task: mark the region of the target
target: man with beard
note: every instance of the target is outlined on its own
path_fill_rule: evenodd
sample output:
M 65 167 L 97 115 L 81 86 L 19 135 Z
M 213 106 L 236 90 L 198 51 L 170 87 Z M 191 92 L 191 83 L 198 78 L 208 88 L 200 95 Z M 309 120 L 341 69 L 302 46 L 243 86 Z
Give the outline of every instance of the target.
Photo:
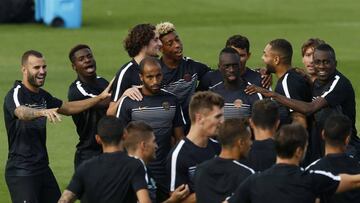
M 128 35 L 124 41 L 124 47 L 128 54 L 132 59 L 131 61 L 123 65 L 117 73 L 115 77 L 114 84 L 112 90 L 112 101 L 109 106 L 107 113 L 109 115 L 114 115 L 117 108 L 118 104 L 117 102 L 126 90 L 132 87 L 137 85 L 141 85 L 141 81 L 139 77 L 140 70 L 138 65 L 144 58 L 148 56 L 152 56 L 157 57 L 159 50 L 162 45 L 161 41 L 159 40 L 159 36 L 154 26 L 150 24 L 138 24 L 129 31 Z M 136 94 L 132 94 L 134 99 L 141 100 L 141 95 L 137 90 Z
M 73 70 L 77 73 L 77 78 L 70 86 L 68 92 L 68 97 L 69 101 L 76 101 L 94 97 L 99 94 L 108 86 L 108 82 L 103 78 L 96 75 L 96 62 L 92 52 L 88 45 L 80 44 L 73 47 L 70 51 L 69 56 L 70 62 L 71 60 Z M 73 115 L 72 118 L 79 136 L 79 142 L 76 147 L 77 148 L 74 161 L 75 169 L 85 160 L 86 160 L 101 153 L 101 146 L 96 143 L 95 137 L 97 130 L 97 123 L 106 113 L 110 100 L 110 98 L 103 101 L 91 108 L 78 114 Z
M 67 115 L 77 114 L 107 99 L 111 95 L 108 93 L 110 85 L 98 96 L 80 101 L 64 102 L 56 98 L 41 88 L 44 84 L 47 73 L 47 66 L 43 56 L 39 51 L 29 50 L 24 53 L 22 57 L 21 68 L 23 79 L 22 81 L 16 81 L 14 86 L 5 97 L 4 110 L 5 123 L 8 137 L 9 151 L 5 174 L 6 182 L 13 202 L 57 202 L 60 196 L 60 191 L 55 178 L 49 166 L 48 156 L 46 146 L 46 123 L 47 119 L 51 122 L 60 121 L 60 114 Z
M 169 185 L 170 193 L 174 192 L 176 187 L 178 187 L 183 184 L 189 184 L 190 194 L 183 202 L 196 202 L 194 180 L 195 171 L 198 164 L 215 157 L 220 153 L 221 148 L 217 141 L 210 138 L 218 134 L 219 127 L 224 121 L 223 113 L 224 101 L 220 95 L 209 91 L 205 91 L 203 92 L 198 92 L 193 95 L 190 102 L 189 109 L 191 124 L 190 130 L 186 137 L 181 140 L 172 150 L 167 158 L 166 169 L 169 177 L 168 181 Z
M 272 81 L 271 74 L 267 74 L 265 69 L 263 68 L 258 72 L 246 66 L 247 62 L 251 56 L 250 47 L 250 43 L 247 37 L 240 35 L 234 35 L 229 37 L 226 42 L 225 47 L 230 47 L 234 49 L 239 53 L 240 57 L 240 75 L 242 79 L 250 83 L 267 88 L 270 88 Z M 218 70 L 213 70 L 207 73 L 199 83 L 198 90 L 207 90 L 211 87 L 223 81 L 223 78 L 220 69 L 216 69 Z
M 291 44 L 287 40 L 283 39 L 275 39 L 268 43 L 264 49 L 262 59 L 266 66 L 267 72 L 271 73 L 275 73 L 278 78 L 278 80 L 275 88 L 275 92 L 290 98 L 308 102 L 311 101 L 311 86 L 309 82 L 299 73 L 291 67 L 293 50 Z M 281 105 L 280 110 L 280 125 L 294 122 L 298 122 L 306 128 L 307 128 L 307 120 L 305 115 Z
M 249 83 L 243 80 L 240 76 L 240 58 L 238 53 L 235 49 L 231 48 L 225 48 L 220 51 L 219 57 L 219 62 L 218 66 L 221 73 L 223 77 L 222 81 L 216 85 L 210 88 L 210 90 L 219 94 L 223 97 L 225 101 L 224 112 L 224 119 L 233 118 L 246 118 L 250 117 L 251 113 L 251 108 L 254 102 L 262 99 L 262 94 L 257 94 L 249 95 L 244 92 L 245 89 Z
M 146 57 L 140 62 L 140 78 L 143 84 L 142 88 L 140 89 L 143 99 L 140 101 L 133 100 L 126 96 L 120 99 L 119 106 L 116 115 L 125 125 L 131 121 L 136 121 L 140 120 L 145 122 L 153 128 L 158 148 L 156 151 L 156 159 L 149 163 L 149 168 L 157 184 L 158 192 L 159 193 L 158 197 L 161 198 L 167 194 L 166 186 L 167 182 L 166 180 L 165 163 L 166 158 L 171 148 L 172 135 L 176 143 L 184 137 L 183 131 L 184 119 L 182 115 L 181 108 L 177 101 L 177 98 L 172 94 L 160 89 L 163 76 L 162 74 L 160 65 L 157 59 L 152 57 Z
M 271 97 L 280 103 L 304 114 L 314 114 L 314 125 L 312 131 L 312 142 L 311 146 L 313 157 L 312 159 L 315 160 L 324 154 L 324 148 L 323 141 L 320 136 L 326 119 L 333 113 L 342 113 L 350 118 L 352 125 L 351 137 L 347 152 L 359 159 L 360 147 L 360 141 L 357 135 L 357 131 L 355 125 L 356 116 L 355 103 L 355 93 L 350 81 L 336 69 L 337 63 L 334 49 L 329 44 L 322 44 L 315 48 L 314 53 L 314 66 L 317 72 L 317 78 L 314 83 L 312 92 L 313 100 L 310 102 L 305 102 L 300 100 L 290 99 L 280 94 L 274 93 L 262 88 L 253 86 L 249 87 L 248 92 L 258 92 L 267 97 Z

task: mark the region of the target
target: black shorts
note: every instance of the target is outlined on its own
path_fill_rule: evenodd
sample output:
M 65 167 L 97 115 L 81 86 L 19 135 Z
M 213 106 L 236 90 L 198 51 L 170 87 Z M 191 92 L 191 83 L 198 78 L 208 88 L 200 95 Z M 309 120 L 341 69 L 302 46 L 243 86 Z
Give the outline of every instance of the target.
M 59 199 L 61 195 L 60 189 L 52 172 L 50 168 L 43 173 L 32 176 L 5 176 L 6 181 L 11 197 L 13 203 L 25 203 L 23 202 L 32 203 L 56 203 Z

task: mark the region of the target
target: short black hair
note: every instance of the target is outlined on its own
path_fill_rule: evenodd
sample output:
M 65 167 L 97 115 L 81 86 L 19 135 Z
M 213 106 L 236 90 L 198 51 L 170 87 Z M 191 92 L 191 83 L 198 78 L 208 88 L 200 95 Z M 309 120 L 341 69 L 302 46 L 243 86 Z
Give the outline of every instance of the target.
M 247 37 L 240 35 L 234 35 L 230 37 L 229 37 L 226 42 L 225 46 L 227 47 L 231 47 L 232 46 L 237 48 L 246 49 L 247 53 L 251 52 L 250 51 L 250 43 Z
M 234 54 L 238 56 L 239 57 L 240 57 L 239 53 L 233 48 L 229 47 L 226 47 L 222 49 L 219 54 L 219 57 L 222 57 L 220 56 L 226 53 L 230 54 Z
M 278 52 L 282 59 L 283 59 L 283 63 L 286 64 L 291 65 L 292 61 L 293 50 L 292 47 L 291 43 L 285 39 L 276 39 L 269 42 L 269 43 L 271 46 L 271 50 Z
M 147 56 L 149 57 L 146 57 L 141 61 L 139 65 L 140 73 L 143 74 L 144 69 L 145 65 L 154 65 L 158 66 L 161 70 L 161 66 L 159 61 L 160 60 L 155 57 L 153 57 Z
M 34 50 L 29 50 L 25 52 L 24 53 L 22 56 L 21 61 L 21 65 L 25 65 L 28 61 L 28 59 L 30 56 L 34 56 L 38 58 L 43 58 L 43 54 L 38 51 Z
M 283 158 L 292 158 L 294 155 L 298 147 L 305 150 L 306 144 L 307 144 L 308 134 L 306 130 L 302 125 L 298 124 L 289 124 L 287 125 L 283 125 L 280 129 L 276 134 L 274 138 L 275 145 L 275 149 L 278 157 Z
M 134 57 L 139 54 L 142 48 L 148 45 L 151 39 L 153 39 L 155 35 L 155 26 L 150 24 L 138 24 L 130 30 L 127 36 L 124 41 L 124 47 L 130 57 Z
M 259 100 L 254 103 L 252 107 L 252 110 L 251 119 L 256 126 L 263 129 L 272 129 L 276 124 L 280 117 L 279 112 L 279 108 L 278 104 L 270 99 L 265 99 L 263 100 Z
M 231 148 L 234 144 L 236 140 L 241 139 L 245 139 L 251 136 L 251 134 L 249 128 L 244 119 L 236 118 L 229 118 L 231 119 L 226 119 L 219 129 L 219 135 L 217 136 L 218 140 L 222 146 L 223 147 L 227 147 Z
M 71 61 L 73 64 L 75 60 L 74 57 L 75 53 L 80 50 L 83 49 L 87 49 L 91 50 L 91 49 L 88 45 L 84 44 L 79 44 L 75 46 L 70 50 L 69 55 L 69 57 L 68 55 L 70 61 Z
M 126 135 L 124 142 L 124 146 L 127 150 L 131 150 L 135 151 L 137 146 L 141 141 L 145 141 L 151 138 L 152 133 L 153 131 L 152 127 L 143 121 L 133 121 L 129 123 L 128 124 L 125 129 Z
M 119 119 L 114 116 L 105 116 L 99 120 L 97 127 L 97 133 L 100 137 L 103 143 L 104 143 L 108 145 L 118 145 L 123 135 L 124 126 L 120 119 Z
M 328 144 L 332 146 L 344 146 L 346 138 L 351 134 L 352 130 L 352 123 L 350 119 L 346 116 L 342 114 L 334 114 L 332 115 L 326 119 L 324 126 L 324 136 L 326 144 Z
M 314 53 L 316 51 L 324 51 L 329 52 L 333 60 L 336 60 L 336 56 L 335 51 L 329 44 L 323 43 L 325 44 L 321 44 L 314 49 Z
M 209 111 L 213 110 L 214 106 L 216 106 L 220 108 L 224 107 L 224 100 L 222 96 L 214 92 L 208 91 L 199 91 L 194 94 L 191 98 L 189 106 L 189 116 L 192 123 L 195 122 L 195 114 L 200 112 L 204 110 L 209 110 Z

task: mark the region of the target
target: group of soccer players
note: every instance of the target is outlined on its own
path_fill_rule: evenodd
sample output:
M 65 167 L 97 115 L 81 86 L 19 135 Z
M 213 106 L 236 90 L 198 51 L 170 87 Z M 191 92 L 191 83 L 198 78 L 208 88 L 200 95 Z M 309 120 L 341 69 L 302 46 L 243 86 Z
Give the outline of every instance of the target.
M 360 143 L 355 126 L 355 95 L 350 81 L 336 69 L 337 63 L 334 49 L 322 40 L 314 38 L 307 40 L 302 47 L 304 68 L 293 68 L 292 63 L 293 50 L 290 42 L 284 39 L 271 40 L 265 47 L 262 58 L 265 68 L 255 70 L 246 66 L 247 61 L 251 56 L 249 39 L 240 35 L 231 36 L 219 54 L 218 69 L 212 70 L 206 65 L 183 56 L 183 46 L 173 24 L 167 22 L 156 25 L 140 24 L 133 27 L 124 40 L 124 48 L 132 59 L 120 68 L 111 82 L 97 75 L 95 58 L 90 47 L 84 44 L 75 45 L 69 52 L 69 59 L 77 77 L 68 90 L 68 102 L 60 100 L 41 88 L 45 81 L 47 68 L 44 56 L 39 51 L 29 50 L 23 54 L 21 64 L 22 80 L 16 82 L 5 98 L 4 107 L 5 122 L 8 136 L 9 151 L 5 174 L 6 182 L 13 202 L 73 202 L 77 199 L 86 202 L 223 202 L 360 202 Z M 55 122 L 62 120 L 59 114 L 72 116 L 79 138 L 74 159 L 75 172 L 63 195 L 49 166 L 46 144 L 46 121 Z M 278 79 L 273 92 L 271 89 L 273 72 Z

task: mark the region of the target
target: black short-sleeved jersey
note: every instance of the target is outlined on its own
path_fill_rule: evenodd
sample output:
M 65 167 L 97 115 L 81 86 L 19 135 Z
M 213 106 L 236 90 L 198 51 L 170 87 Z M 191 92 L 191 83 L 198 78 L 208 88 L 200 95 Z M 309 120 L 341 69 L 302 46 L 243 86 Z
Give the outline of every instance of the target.
M 109 203 L 122 202 L 137 203 L 136 192 L 141 189 L 147 189 L 147 184 L 145 180 L 145 174 L 144 167 L 140 160 L 130 157 L 123 152 L 114 152 L 112 153 L 105 153 L 94 157 L 82 163 L 75 172 L 75 173 L 67 189 L 74 193 L 82 202 L 95 203 Z
M 170 184 L 170 191 L 174 191 L 177 187 L 183 184 L 188 184 L 191 192 L 195 192 L 194 183 L 194 178 L 195 172 L 197 165 L 201 163 L 214 157 L 220 153 L 221 148 L 218 142 L 212 139 L 208 139 L 208 145 L 204 148 L 200 147 L 196 145 L 187 138 L 184 138 L 173 148 L 169 154 L 166 165 L 166 169 L 169 176 Z
M 249 83 L 248 83 L 244 81 L 241 85 L 237 90 L 230 90 L 226 88 L 225 87 L 224 82 L 221 82 L 216 85 L 211 87 L 210 90 L 221 95 L 224 99 L 225 100 L 224 109 L 224 117 L 225 119 L 232 118 L 247 118 L 251 116 L 251 109 L 254 102 L 258 100 L 262 100 L 263 98 L 261 94 L 257 93 L 258 94 L 249 95 L 244 92 L 244 91 L 246 87 Z
M 38 93 L 33 92 L 26 88 L 20 81 L 16 81 L 13 88 L 6 95 L 3 109 L 4 109 L 5 124 L 7 132 L 9 149 L 8 160 L 6 166 L 6 176 L 27 176 L 39 174 L 48 169 L 48 156 L 46 146 L 46 117 L 41 117 L 28 121 L 18 119 L 15 114 L 15 109 L 20 106 L 24 106 L 39 109 L 48 109 L 61 107 L 62 101 L 56 98 L 41 88 Z
M 117 73 L 115 77 L 115 79 L 112 86 L 112 93 L 111 97 L 112 101 L 116 102 L 128 88 L 131 88 L 132 86 L 141 85 L 142 83 L 139 76 L 140 71 L 139 66 L 134 59 L 121 67 L 119 71 Z
M 220 71 L 218 70 L 212 70 L 205 74 L 203 78 L 200 82 L 197 90 L 204 91 L 211 89 L 209 88 L 223 81 L 223 77 Z M 247 67 L 244 74 L 240 76 L 244 79 L 244 80 L 251 84 L 253 84 L 257 86 L 262 86 L 261 81 L 262 81 L 261 74 Z
M 360 166 L 359 161 L 349 156 L 344 153 L 340 153 L 338 154 L 329 154 L 322 158 L 314 162 L 305 169 L 308 170 L 325 170 L 330 172 L 336 175 L 343 173 L 350 174 L 360 174 Z M 333 195 L 334 196 L 321 195 L 321 203 L 343 203 L 356 202 L 360 202 L 360 189 L 355 189 L 357 190 L 353 190 L 346 192 L 342 193 Z
M 156 153 L 156 159 L 149 164 L 149 167 L 157 183 L 166 185 L 165 177 L 166 178 L 165 166 L 166 158 L 171 148 L 171 136 L 173 136 L 174 128 L 179 127 L 184 125 L 184 119 L 181 108 L 177 101 L 177 98 L 172 94 L 171 94 L 162 90 L 158 94 L 151 96 L 144 96 L 142 101 L 136 101 L 126 97 L 121 99 L 116 115 L 125 125 L 131 121 L 136 121 L 140 120 L 145 122 L 153 128 L 158 146 Z
M 289 69 L 277 82 L 275 90 L 275 92 L 287 97 L 287 98 L 299 100 L 307 102 L 311 102 L 311 85 L 301 74 L 297 72 L 293 69 Z M 281 105 L 280 106 L 279 110 L 280 116 L 280 120 L 281 124 L 287 124 L 292 122 L 292 120 L 290 116 L 290 114 L 293 110 Z
M 317 129 L 320 133 L 323 128 L 325 120 L 333 113 L 338 113 L 340 112 L 349 117 L 352 122 L 352 133 L 351 137 L 352 141 L 360 142 L 357 136 L 357 131 L 355 125 L 356 118 L 355 101 L 355 95 L 354 90 L 350 82 L 344 75 L 337 71 L 335 71 L 334 75 L 330 78 L 328 82 L 324 84 L 319 82 L 318 80 L 315 80 L 313 88 L 313 99 L 320 97 L 324 98 L 327 102 L 328 106 L 321 109 L 315 113 L 314 117 Z
M 106 113 L 106 109 L 102 108 L 92 107 L 92 108 L 72 116 L 73 121 L 76 126 L 76 130 L 79 136 L 79 142 L 76 146 L 78 150 L 83 151 L 90 151 L 101 152 L 101 146 L 96 142 L 95 137 L 97 130 L 97 123 Z M 72 83 L 69 88 L 68 93 L 68 101 L 75 101 L 82 100 L 94 97 L 98 95 L 107 87 L 108 83 L 106 80 L 97 76 L 95 84 L 89 84 L 82 82 L 79 78 Z
M 215 157 L 198 165 L 196 169 L 195 176 L 196 200 L 199 203 L 217 202 L 220 203 L 228 197 L 232 195 L 236 189 L 246 178 L 252 174 L 254 174 L 254 170 L 247 166 L 238 162 L 238 161 L 230 159 L 224 159 L 219 157 Z
M 310 203 L 315 201 L 316 197 L 322 194 L 331 195 L 335 193 L 340 181 L 340 177 L 334 175 L 329 172 L 320 170 L 308 171 L 303 171 L 299 166 L 284 164 L 277 164 L 262 172 L 252 175 L 241 184 L 236 190 L 233 196 L 228 201 L 231 203 L 239 202 L 246 203 L 255 203 L 272 202 Z
M 178 67 L 174 69 L 167 67 L 160 59 L 161 68 L 162 66 L 163 79 L 162 84 L 164 89 L 176 95 L 182 107 L 185 117 L 186 123 L 189 127 L 190 121 L 188 114 L 188 108 L 191 96 L 193 95 L 196 89 L 198 80 L 200 81 L 202 78 L 210 69 L 207 65 L 201 63 L 193 60 L 185 56 L 181 61 Z
M 263 171 L 269 168 L 273 165 L 274 165 L 276 161 L 276 157 L 275 144 L 273 139 L 269 138 L 270 139 L 262 140 L 254 140 L 245 163 L 249 166 L 256 171 Z

